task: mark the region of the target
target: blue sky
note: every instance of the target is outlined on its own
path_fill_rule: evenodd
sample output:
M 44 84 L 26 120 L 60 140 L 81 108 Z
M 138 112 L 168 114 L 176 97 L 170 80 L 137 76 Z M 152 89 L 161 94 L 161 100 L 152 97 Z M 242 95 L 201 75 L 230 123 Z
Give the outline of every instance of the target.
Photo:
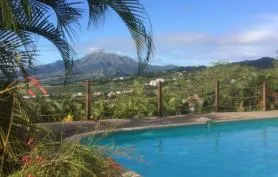
M 171 64 L 180 65 L 198 65 L 209 64 L 214 61 L 220 60 L 235 61 L 250 59 L 256 59 L 260 57 L 267 56 L 275 57 L 278 49 L 278 0 L 234 0 L 230 1 L 216 0 L 201 0 L 140 0 L 145 7 L 150 17 L 153 28 L 156 51 L 151 63 L 161 65 Z M 83 29 L 78 38 L 72 45 L 80 57 L 103 48 L 108 52 L 115 52 L 122 55 L 126 55 L 136 59 L 135 50 L 132 40 L 125 26 L 116 14 L 111 11 L 107 16 L 105 24 L 100 27 L 89 30 Z M 39 42 L 40 57 L 38 57 L 37 64 L 49 63 L 61 58 L 53 46 L 42 38 Z M 82 25 L 86 27 L 86 20 L 82 20 Z

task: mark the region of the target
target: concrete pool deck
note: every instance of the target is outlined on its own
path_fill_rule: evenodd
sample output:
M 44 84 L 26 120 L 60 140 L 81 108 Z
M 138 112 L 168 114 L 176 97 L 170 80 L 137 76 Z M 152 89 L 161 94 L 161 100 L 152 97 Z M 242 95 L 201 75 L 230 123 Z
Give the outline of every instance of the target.
M 203 124 L 211 120 L 215 122 L 233 121 L 246 120 L 258 119 L 265 118 L 278 117 L 278 109 L 277 111 L 255 112 L 227 112 L 219 113 L 197 114 L 191 114 L 174 116 L 162 117 L 154 117 L 134 119 L 109 119 L 98 121 L 78 121 L 70 123 L 44 123 L 36 124 L 42 127 L 47 128 L 53 130 L 60 137 L 61 132 L 63 132 L 63 137 L 73 139 L 77 138 L 78 139 L 91 134 L 95 134 L 120 131 L 127 131 L 144 129 L 155 128 L 169 127 L 178 126 L 199 124 Z

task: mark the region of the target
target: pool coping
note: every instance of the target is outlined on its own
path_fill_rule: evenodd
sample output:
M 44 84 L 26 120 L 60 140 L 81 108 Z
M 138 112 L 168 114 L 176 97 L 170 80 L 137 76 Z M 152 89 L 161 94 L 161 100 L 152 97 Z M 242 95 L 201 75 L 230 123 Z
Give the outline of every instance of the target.
M 211 121 L 214 123 L 232 122 L 245 121 L 259 120 L 268 119 L 273 119 L 278 118 L 278 115 L 272 115 L 270 116 L 261 116 L 250 118 L 243 118 L 223 119 L 213 119 L 206 117 L 201 116 L 200 118 L 199 116 L 199 120 L 201 117 L 202 121 L 194 122 L 178 123 L 174 123 L 164 124 L 162 125 L 158 124 L 146 126 L 140 126 L 128 127 L 111 129 L 97 130 L 87 132 L 83 133 L 78 133 L 80 134 L 73 135 L 65 139 L 65 141 L 72 141 L 79 142 L 81 139 L 91 135 L 100 135 L 114 133 L 122 132 L 137 131 L 141 130 L 158 129 L 163 128 L 180 127 L 185 126 L 200 125 L 204 125 Z
M 85 135 L 97 133 L 107 132 L 124 131 L 128 131 L 144 129 L 153 128 L 159 128 L 177 126 L 184 126 L 188 125 L 201 124 L 209 119 L 213 120 L 214 122 L 250 120 L 254 119 L 270 117 L 278 117 L 278 110 L 274 111 L 269 111 L 261 112 L 263 111 L 253 112 L 227 112 L 200 114 L 190 114 L 173 116 L 159 117 L 151 117 L 132 119 L 106 119 L 98 121 L 88 120 L 69 122 L 71 123 L 59 122 L 45 123 L 41 123 L 35 124 L 40 128 L 52 130 L 57 137 L 61 138 L 61 133 L 62 131 L 63 139 L 66 139 L 79 136 L 80 135 Z

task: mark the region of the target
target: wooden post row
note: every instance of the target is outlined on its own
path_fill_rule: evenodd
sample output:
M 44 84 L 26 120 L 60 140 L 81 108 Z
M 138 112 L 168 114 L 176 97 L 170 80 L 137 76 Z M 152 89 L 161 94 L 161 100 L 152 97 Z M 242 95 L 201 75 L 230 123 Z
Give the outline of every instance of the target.
M 87 119 L 90 119 L 91 117 L 91 100 L 92 102 L 91 97 L 91 85 L 89 80 L 86 80 L 86 103 L 85 101 L 86 105 L 86 115 Z
M 163 82 L 159 81 L 157 87 L 158 91 L 157 89 L 158 95 L 158 114 L 161 118 L 163 114 L 162 115 L 163 110 L 162 97 L 163 97 L 162 92 L 162 83 Z
M 215 92 L 215 104 L 214 111 L 217 112 L 219 111 L 219 82 L 217 79 L 216 83 Z
M 265 80 L 263 83 L 263 101 L 262 105 L 263 107 L 263 111 L 267 111 L 267 107 L 268 103 L 267 104 L 268 100 L 267 102 L 268 98 L 268 90 L 267 85 Z

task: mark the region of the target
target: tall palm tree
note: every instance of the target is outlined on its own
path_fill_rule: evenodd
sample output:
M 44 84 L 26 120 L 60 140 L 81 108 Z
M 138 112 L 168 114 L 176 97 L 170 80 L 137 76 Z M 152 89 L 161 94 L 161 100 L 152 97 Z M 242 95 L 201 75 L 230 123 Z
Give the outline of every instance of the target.
M 104 21 L 106 13 L 111 9 L 115 11 L 123 21 L 127 27 L 131 35 L 134 40 L 137 51 L 138 59 L 140 64 L 139 71 L 142 72 L 144 66 L 149 60 L 153 50 L 153 45 L 151 27 L 148 15 L 146 13 L 144 7 L 140 4 L 138 0 L 0 0 L 0 68 L 2 75 L 5 79 L 12 80 L 16 78 L 17 70 L 19 68 L 22 74 L 26 77 L 36 54 L 36 37 L 41 37 L 45 38 L 55 45 L 57 49 L 60 53 L 64 62 L 66 70 L 66 76 L 70 75 L 73 64 L 73 60 L 76 55 L 69 43 L 67 39 L 73 39 L 77 35 L 76 31 L 80 26 L 79 22 L 86 10 L 79 7 L 85 7 L 83 4 L 87 5 L 89 11 L 88 26 L 97 25 Z M 54 18 L 52 14 L 56 16 Z

